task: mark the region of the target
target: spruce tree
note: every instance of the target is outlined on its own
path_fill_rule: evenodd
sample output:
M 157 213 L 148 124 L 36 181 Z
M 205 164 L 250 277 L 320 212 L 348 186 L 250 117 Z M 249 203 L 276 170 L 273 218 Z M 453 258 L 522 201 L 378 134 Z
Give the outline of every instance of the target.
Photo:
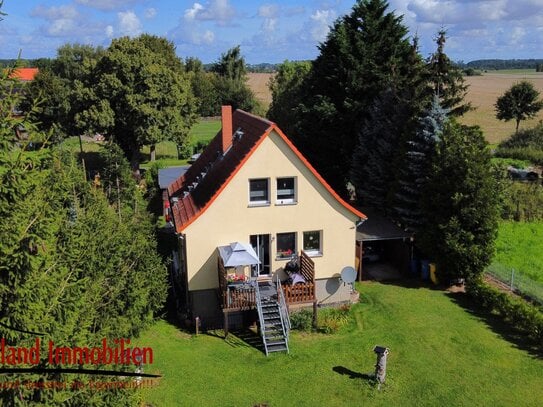
M 462 70 L 451 62 L 444 50 L 446 41 L 446 30 L 440 30 L 436 39 L 437 48 L 435 53 L 428 59 L 427 66 L 427 70 L 428 80 L 432 87 L 430 98 L 434 95 L 438 95 L 441 106 L 449 111 L 449 115 L 455 117 L 461 116 L 468 111 L 472 109 L 471 103 L 464 102 L 468 87 L 465 83 Z
M 403 128 L 407 125 L 410 118 L 409 113 L 409 108 L 403 99 L 399 98 L 393 90 L 389 89 L 381 94 L 370 108 L 369 118 L 363 123 L 359 137 L 359 142 L 353 154 L 350 176 L 356 191 L 357 197 L 360 204 L 377 208 L 382 212 L 387 213 L 391 205 L 391 196 L 397 174 L 395 163 L 400 153 Z
M 394 199 L 394 217 L 403 227 L 416 232 L 425 221 L 426 215 L 421 206 L 421 199 L 427 187 L 428 181 L 431 176 L 432 164 L 436 151 L 436 146 L 442 137 L 443 129 L 447 120 L 447 111 L 440 106 L 438 97 L 435 96 L 431 106 L 418 121 L 418 127 L 406 141 L 405 154 L 399 167 L 397 190 Z

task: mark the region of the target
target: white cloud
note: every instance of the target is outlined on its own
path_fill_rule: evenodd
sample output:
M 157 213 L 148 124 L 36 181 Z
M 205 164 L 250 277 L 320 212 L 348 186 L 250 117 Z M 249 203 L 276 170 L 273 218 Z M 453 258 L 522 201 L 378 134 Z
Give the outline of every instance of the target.
M 130 11 L 122 12 L 117 13 L 119 24 L 119 30 L 122 35 L 135 36 L 139 35 L 142 31 L 142 25 L 139 19 L 134 12 Z
M 154 8 L 149 8 L 145 10 L 144 17 L 147 19 L 153 19 L 157 14 L 157 10 Z
M 195 20 L 197 15 L 200 11 L 204 9 L 202 5 L 198 3 L 194 3 L 192 7 L 189 9 L 185 10 L 184 16 L 185 20 L 190 21 L 191 21 Z
M 207 30 L 201 35 L 199 40 L 204 44 L 212 44 L 214 40 L 215 36 L 213 32 L 209 30 Z
M 229 4 L 228 0 L 212 0 L 203 5 L 199 3 L 194 3 L 190 9 L 186 9 L 184 15 L 187 21 L 197 20 L 206 21 L 214 21 L 219 25 L 227 25 L 234 17 L 236 13 L 234 8 Z
M 31 13 L 32 17 L 40 17 L 50 21 L 54 20 L 63 19 L 75 19 L 79 17 L 79 13 L 73 5 L 66 5 L 55 7 L 47 7 L 40 5 L 33 9 Z
M 113 38 L 114 33 L 114 29 L 113 26 L 109 25 L 108 25 L 105 30 L 106 36 L 108 38 Z
M 264 4 L 259 7 L 258 12 L 258 16 L 260 17 L 269 18 L 273 18 L 277 17 L 279 9 L 278 5 L 274 4 Z
M 84 16 L 72 5 L 56 6 L 51 7 L 39 6 L 33 9 L 31 13 L 31 17 L 37 17 L 46 20 L 46 24 L 38 28 L 39 35 L 46 37 L 64 37 L 69 41 L 84 41 L 89 37 L 97 35 L 102 32 L 103 24 L 90 21 Z
M 264 32 L 271 33 L 275 32 L 277 24 L 277 19 L 275 18 L 266 18 L 263 23 L 262 25 L 262 29 Z
M 100 10 L 116 10 L 139 3 L 141 3 L 146 0 L 75 0 L 76 3 Z
M 325 40 L 331 26 L 336 17 L 335 10 L 316 10 L 315 13 L 310 16 L 311 20 L 311 26 L 310 30 L 311 36 L 313 40 L 321 42 Z

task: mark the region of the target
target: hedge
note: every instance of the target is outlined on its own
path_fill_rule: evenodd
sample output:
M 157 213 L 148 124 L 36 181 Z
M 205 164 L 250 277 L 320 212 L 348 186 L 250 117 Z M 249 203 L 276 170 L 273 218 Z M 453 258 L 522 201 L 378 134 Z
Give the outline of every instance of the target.
M 484 308 L 502 317 L 504 321 L 536 343 L 537 347 L 543 350 L 543 311 L 538 307 L 529 303 L 522 299 L 518 298 L 482 283 L 467 285 L 467 292 L 474 300 Z

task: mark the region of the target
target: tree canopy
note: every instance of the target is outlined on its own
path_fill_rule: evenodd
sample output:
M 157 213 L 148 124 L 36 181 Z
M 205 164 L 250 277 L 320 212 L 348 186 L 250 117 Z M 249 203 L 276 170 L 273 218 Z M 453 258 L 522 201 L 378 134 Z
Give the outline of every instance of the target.
M 111 344 L 116 338 L 133 338 L 153 320 L 154 314 L 161 309 L 166 298 L 167 272 L 157 252 L 151 221 L 141 205 L 139 211 L 126 205 L 119 211 L 111 206 L 100 188 L 94 188 L 86 181 L 83 173 L 71 156 L 56 148 L 27 151 L 28 141 L 15 138 L 15 130 L 22 125 L 30 135 L 37 131 L 32 116 L 33 108 L 21 116 L 12 116 L 12 107 L 19 103 L 21 94 L 16 92 L 7 72 L 0 77 L 0 229 L 0 334 L 8 346 L 32 347 L 37 335 L 60 346 L 97 347 L 105 337 Z M 75 390 L 52 390 L 21 387 L 0 389 L 0 398 L 5 405 L 27 404 L 38 402 L 49 405 L 121 405 L 136 404 L 134 392 L 121 389 L 98 393 L 87 388 Z M 43 380 L 68 381 L 62 373 L 29 373 L 22 376 L 16 373 L 10 375 L 12 380 L 37 382 Z M 48 362 L 45 354 L 37 366 L 47 368 Z M 82 380 L 85 376 L 73 375 L 70 380 Z M 135 189 L 127 201 L 136 200 Z M 113 366 L 119 370 L 133 367 Z M 130 215 L 118 216 L 128 210 Z
M 422 195 L 422 207 L 426 217 L 417 238 L 418 244 L 426 255 L 437 263 L 439 275 L 443 283 L 449 283 L 451 279 L 461 278 L 476 279 L 480 277 L 493 256 L 499 210 L 499 194 L 490 159 L 490 153 L 486 142 L 479 128 L 457 124 L 454 120 L 450 120 L 445 125 L 436 146 L 437 150 L 432 162 L 428 181 Z
M 298 146 L 328 182 L 339 192 L 345 194 L 353 152 L 358 141 L 358 135 L 361 125 L 369 116 L 370 107 L 381 93 L 389 88 L 393 88 L 398 94 L 412 78 L 411 66 L 412 47 L 407 38 L 407 29 L 402 23 L 402 18 L 387 11 L 388 4 L 383 0 L 357 0 L 350 14 L 338 19 L 331 29 L 325 42 L 319 45 L 320 54 L 312 64 L 312 68 L 301 88 L 298 107 L 296 107 L 297 131 L 291 135 Z
M 535 88 L 531 82 L 526 81 L 522 81 L 515 84 L 501 96 L 497 100 L 495 104 L 496 116 L 499 120 L 509 121 L 514 119 L 516 123 L 515 133 L 518 133 L 519 125 L 521 121 L 535 116 L 543 107 L 543 100 L 539 100 L 539 93 Z

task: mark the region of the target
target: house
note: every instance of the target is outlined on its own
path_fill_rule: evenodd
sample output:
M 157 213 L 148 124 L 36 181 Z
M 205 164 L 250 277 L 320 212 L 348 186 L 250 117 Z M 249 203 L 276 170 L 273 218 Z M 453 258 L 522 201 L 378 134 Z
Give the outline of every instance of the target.
M 240 110 L 232 111 L 231 106 L 222 106 L 222 128 L 201 155 L 185 173 L 169 185 L 164 203 L 172 218 L 177 245 L 174 262 L 173 285 L 180 305 L 191 318 L 198 316 L 203 324 L 219 326 L 224 321 L 228 326 L 228 316 L 241 316 L 245 310 L 260 310 L 258 296 L 266 299 L 266 289 L 276 290 L 289 309 L 297 305 L 328 304 L 348 302 L 351 297 L 351 287 L 340 280 L 340 273 L 346 267 L 355 267 L 355 244 L 357 225 L 366 219 L 365 215 L 351 206 L 335 193 L 275 123 Z M 228 268 L 228 259 L 237 249 L 241 258 L 247 258 L 246 263 L 236 263 L 237 267 Z M 288 274 L 286 270 L 296 256 L 295 269 Z M 251 286 L 246 280 L 261 282 Z

